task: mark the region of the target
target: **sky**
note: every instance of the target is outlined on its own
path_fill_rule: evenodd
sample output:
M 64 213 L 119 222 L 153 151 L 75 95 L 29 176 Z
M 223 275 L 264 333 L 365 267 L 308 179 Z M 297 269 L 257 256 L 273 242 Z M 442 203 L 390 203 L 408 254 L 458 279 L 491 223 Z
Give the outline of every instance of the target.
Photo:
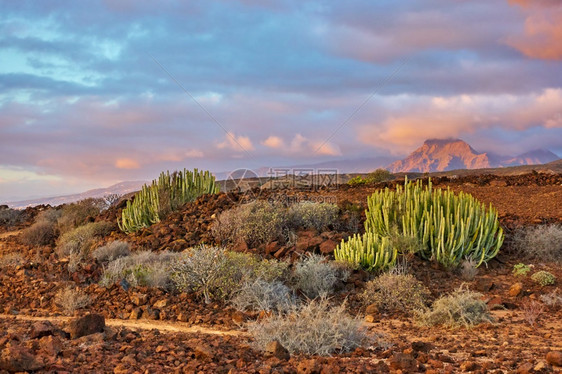
M 237 169 L 313 163 L 336 159 L 385 156 L 403 157 L 428 138 L 461 137 L 477 150 L 516 155 L 535 148 L 546 148 L 562 156 L 562 2 L 558 0 L 508 0 L 300 1 L 296 0 L 152 1 L 143 0 L 99 1 L 26 1 L 0 0 L 0 201 L 65 194 L 108 185 L 125 180 L 151 180 L 161 171 L 195 167 L 221 172 Z

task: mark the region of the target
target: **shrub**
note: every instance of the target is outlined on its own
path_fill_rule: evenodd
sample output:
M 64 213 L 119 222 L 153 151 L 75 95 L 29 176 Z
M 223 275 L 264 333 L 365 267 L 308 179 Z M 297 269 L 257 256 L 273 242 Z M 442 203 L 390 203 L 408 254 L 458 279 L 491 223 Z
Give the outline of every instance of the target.
M 482 295 L 478 293 L 470 291 L 461 287 L 449 295 L 443 296 L 434 302 L 431 309 L 427 309 L 416 312 L 418 321 L 424 325 L 442 325 L 450 327 L 464 327 L 469 328 L 482 323 L 493 322 L 493 318 L 489 312 L 486 303 L 481 299 Z
M 223 245 L 245 242 L 251 248 L 270 242 L 276 241 L 285 242 L 287 239 L 287 217 L 286 208 L 279 204 L 273 204 L 263 201 L 257 201 L 242 205 L 222 213 L 218 218 L 212 228 L 213 236 Z
M 55 305 L 68 314 L 72 314 L 76 310 L 84 308 L 90 305 L 92 302 L 90 297 L 82 291 L 73 288 L 69 286 L 59 290 L 56 294 L 54 300 Z
M 542 286 L 552 285 L 555 283 L 556 279 L 554 275 L 546 271 L 538 271 L 531 276 L 531 279 Z
M 118 222 L 119 228 L 123 231 L 129 233 L 151 225 L 157 222 L 171 212 L 188 202 L 193 201 L 198 197 L 204 194 L 213 194 L 219 192 L 219 186 L 215 184 L 215 178 L 207 171 L 201 172 L 196 169 L 192 171 L 185 169 L 183 171 L 175 172 L 171 174 L 162 172 L 158 180 L 154 180 L 150 186 L 146 185 L 142 187 L 142 190 L 135 195 L 132 201 L 127 201 L 126 209 L 123 209 L 121 218 Z
M 120 257 L 124 257 L 130 255 L 130 247 L 128 243 L 122 241 L 116 240 L 96 249 L 92 253 L 93 258 L 100 262 L 112 261 Z
M 53 244 L 57 236 L 57 233 L 55 223 L 44 220 L 39 220 L 24 230 L 21 235 L 21 241 L 25 244 L 32 246 L 41 245 L 49 245 Z
M 120 257 L 108 263 L 100 280 L 100 284 L 104 286 L 110 286 L 121 280 L 125 280 L 130 285 L 134 287 L 139 286 L 144 286 L 168 289 L 171 287 L 171 264 L 179 259 L 180 254 L 165 251 L 160 253 L 156 253 L 148 251 L 143 251 L 134 253 L 128 256 Z
M 326 299 L 320 299 L 301 306 L 293 306 L 289 314 L 279 313 L 265 319 L 249 323 L 248 330 L 255 340 L 254 344 L 257 349 L 263 350 L 269 342 L 276 340 L 291 353 L 299 353 L 313 355 L 329 355 L 335 352 L 346 352 L 365 345 L 371 345 L 375 339 L 367 334 L 366 328 L 362 325 L 362 321 L 347 315 L 344 304 L 334 308 L 330 308 Z
M 291 226 L 298 229 L 314 229 L 320 232 L 325 230 L 330 226 L 334 226 L 338 219 L 339 211 L 338 205 L 326 203 L 302 202 L 290 206 L 288 212 L 288 218 Z
M 14 209 L 4 209 L 0 208 L 0 226 L 11 227 L 19 224 L 23 222 L 25 215 L 23 211 Z
M 544 305 L 536 300 L 527 300 L 522 304 L 521 309 L 523 313 L 523 317 L 527 322 L 530 326 L 534 326 L 537 320 L 540 316 L 544 310 Z
M 172 280 L 176 288 L 180 291 L 193 291 L 203 297 L 206 303 L 210 303 L 212 299 L 227 299 L 240 288 L 243 282 L 261 278 L 267 281 L 272 281 L 281 277 L 286 270 L 287 264 L 275 261 L 262 261 L 250 254 L 231 252 L 219 247 L 201 246 L 185 251 L 181 256 L 172 266 Z
M 540 298 L 541 301 L 548 306 L 553 307 L 557 306 L 562 305 L 562 296 L 558 294 L 558 289 L 555 289 L 555 290 L 547 294 L 541 295 Z
M 420 180 L 415 183 L 406 181 L 404 187 L 398 185 L 395 192 L 389 189 L 377 191 L 368 198 L 368 207 L 366 214 L 365 230 L 367 234 L 374 234 L 391 237 L 397 229 L 400 236 L 417 238 L 423 248 L 419 253 L 422 258 L 435 260 L 446 266 L 457 266 L 462 259 L 473 259 L 478 266 L 494 257 L 503 243 L 504 236 L 498 220 L 496 210 L 491 207 L 488 209 L 469 194 L 461 193 L 457 194 L 449 190 L 433 189 L 431 183 L 423 187 Z
M 380 168 L 368 174 L 367 178 L 366 179 L 368 183 L 378 183 L 388 181 L 394 179 L 394 175 L 387 170 L 385 169 Z
M 558 224 L 542 225 L 520 229 L 514 234 L 513 245 L 518 254 L 526 258 L 538 259 L 547 262 L 562 262 L 562 225 Z
M 478 269 L 474 260 L 472 259 L 468 259 L 466 260 L 465 260 L 461 263 L 460 272 L 462 279 L 466 280 L 467 281 L 471 281 L 475 278 L 478 273 Z
M 514 266 L 512 273 L 516 276 L 526 276 L 529 271 L 530 273 L 531 267 L 522 263 L 519 263 L 515 265 Z
M 308 298 L 315 298 L 319 296 L 325 297 L 334 291 L 334 289 L 338 282 L 345 282 L 349 276 L 350 272 L 343 266 L 330 261 L 323 256 L 315 254 L 308 254 L 300 259 L 295 263 L 292 282 L 296 288 L 302 291 Z
M 347 184 L 351 186 L 362 185 L 367 183 L 367 180 L 363 178 L 360 176 L 355 176 L 348 181 Z
M 89 198 L 75 203 L 67 204 L 63 206 L 60 212 L 60 216 L 57 221 L 58 230 L 63 234 L 87 223 L 89 219 L 91 219 L 99 214 L 105 205 L 102 199 Z
M 260 278 L 243 282 L 242 286 L 235 292 L 231 302 L 236 309 L 246 311 L 250 310 L 259 311 L 270 311 L 285 312 L 291 309 L 297 302 L 295 295 L 291 292 L 290 288 L 285 285 L 280 280 L 267 281 Z
M 113 228 L 113 224 L 109 222 L 103 222 L 88 223 L 64 234 L 59 239 L 57 245 L 57 254 L 61 257 L 65 257 L 74 254 L 80 254 L 85 259 L 87 257 L 96 237 L 101 237 L 109 234 Z
M 396 311 L 409 312 L 424 308 L 431 294 L 427 287 L 426 287 L 413 276 L 409 274 L 404 274 L 384 273 L 366 284 L 366 288 L 362 296 L 365 305 L 375 304 L 378 309 L 386 311 Z
M 24 263 L 24 258 L 21 253 L 17 252 L 12 252 L 2 255 L 0 255 L 0 270 L 7 267 L 15 267 Z

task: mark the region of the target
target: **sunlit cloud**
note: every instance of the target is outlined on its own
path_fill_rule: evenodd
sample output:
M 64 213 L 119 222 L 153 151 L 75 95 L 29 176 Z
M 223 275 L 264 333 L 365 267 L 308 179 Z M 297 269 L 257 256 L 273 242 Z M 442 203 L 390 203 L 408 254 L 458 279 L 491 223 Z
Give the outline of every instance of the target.
M 115 163 L 115 167 L 119 169 L 138 169 L 141 167 L 139 162 L 133 159 L 127 158 L 119 158 L 121 159 L 117 159 Z

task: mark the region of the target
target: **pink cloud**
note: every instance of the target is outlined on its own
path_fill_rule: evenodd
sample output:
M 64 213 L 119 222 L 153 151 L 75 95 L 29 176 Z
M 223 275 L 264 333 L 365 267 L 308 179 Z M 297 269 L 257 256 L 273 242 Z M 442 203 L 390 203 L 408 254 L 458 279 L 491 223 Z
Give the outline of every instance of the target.
M 121 159 L 117 159 L 115 163 L 115 167 L 119 169 L 138 169 L 141 167 L 140 166 L 139 162 L 133 159 L 127 158 L 119 158 Z
M 562 3 L 557 0 L 544 0 L 540 1 L 520 0 L 509 0 L 509 4 L 516 4 L 521 6 L 526 18 L 522 32 L 518 35 L 507 38 L 507 44 L 515 48 L 528 57 L 532 58 L 550 60 L 562 60 Z

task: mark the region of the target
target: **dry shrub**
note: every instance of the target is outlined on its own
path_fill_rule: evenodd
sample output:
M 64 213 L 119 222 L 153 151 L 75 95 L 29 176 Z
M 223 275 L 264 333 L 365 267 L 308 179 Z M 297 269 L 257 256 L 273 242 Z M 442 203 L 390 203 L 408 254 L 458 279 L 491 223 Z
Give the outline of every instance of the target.
M 513 240 L 513 245 L 518 254 L 525 258 L 532 258 L 547 262 L 562 262 L 562 225 L 558 224 L 542 225 L 524 228 L 519 229 L 515 234 Z
M 54 223 L 44 220 L 39 220 L 23 231 L 20 238 L 23 243 L 30 246 L 49 245 L 54 244 L 57 234 L 56 226 Z
M 59 258 L 69 257 L 68 270 L 71 272 L 75 272 L 83 263 L 87 261 L 90 256 L 92 249 L 95 244 L 96 239 L 109 234 L 114 227 L 113 223 L 107 222 L 96 222 L 86 224 L 64 234 L 59 238 L 56 251 Z
M 544 294 L 540 296 L 540 300 L 545 304 L 550 307 L 553 307 L 562 306 L 562 296 L 558 294 L 558 289 L 556 289 L 548 294 Z
M 523 316 L 525 320 L 530 326 L 534 326 L 537 320 L 540 316 L 544 310 L 544 305 L 536 300 L 528 300 L 522 304 L 521 309 L 523 313 Z
M 243 282 L 261 278 L 267 281 L 271 281 L 280 278 L 285 274 L 287 267 L 286 263 L 271 260 L 263 261 L 254 255 L 227 251 L 222 247 L 201 246 L 184 251 L 179 260 L 172 265 L 172 279 L 176 288 L 181 291 L 193 291 L 203 297 L 207 304 L 213 299 L 227 299 L 240 288 Z
M 145 286 L 165 289 L 169 289 L 171 285 L 171 264 L 177 261 L 181 254 L 164 251 L 160 253 L 156 253 L 148 251 L 143 251 L 134 253 L 128 256 L 118 258 L 108 263 L 104 270 L 100 283 L 104 286 L 110 286 L 119 281 L 124 280 L 131 286 Z
M 241 288 L 235 292 L 231 302 L 234 307 L 239 310 L 246 311 L 252 310 L 255 311 L 268 311 L 287 312 L 297 303 L 297 299 L 290 289 L 279 280 L 267 281 L 260 278 L 243 282 Z
M 475 278 L 478 273 L 478 268 L 476 267 L 476 263 L 477 262 L 472 259 L 466 259 L 461 263 L 460 270 L 460 274 L 462 278 L 463 279 L 467 281 L 471 281 Z
M 124 257 L 130 255 L 130 247 L 128 243 L 122 241 L 116 240 L 96 249 L 92 253 L 92 257 L 99 262 L 103 262 L 112 261 L 120 257 Z
M 242 205 L 222 213 L 218 218 L 212 228 L 213 235 L 217 241 L 224 245 L 233 244 L 244 242 L 250 247 L 256 247 L 263 244 L 275 241 L 285 242 L 287 240 L 286 213 L 286 208 L 279 204 L 273 204 L 263 201 L 256 201 L 251 203 Z
M 350 271 L 342 264 L 329 261 L 326 257 L 315 254 L 308 254 L 302 257 L 295 263 L 292 278 L 292 283 L 296 289 L 301 290 L 308 298 L 315 298 L 320 296 L 325 297 L 334 291 L 339 282 L 345 282 L 350 275 Z
M 72 314 L 76 310 L 84 308 L 88 306 L 92 303 L 90 296 L 86 294 L 81 290 L 69 286 L 59 290 L 56 294 L 54 300 L 56 306 L 67 314 Z
M 318 299 L 301 306 L 293 306 L 289 313 L 281 313 L 275 314 L 265 319 L 249 323 L 248 330 L 255 340 L 254 344 L 257 349 L 263 350 L 269 342 L 276 340 L 291 353 L 299 353 L 313 355 L 329 355 L 336 352 L 347 352 L 357 348 L 375 343 L 375 337 L 369 335 L 361 320 L 350 316 L 346 312 L 344 304 L 330 309 L 327 299 Z
M 61 215 L 57 222 L 58 228 L 61 234 L 63 234 L 85 224 L 99 214 L 106 205 L 104 199 L 98 199 L 90 198 L 75 203 L 63 205 L 61 212 Z
M 330 226 L 335 227 L 338 222 L 339 210 L 338 205 L 326 203 L 305 202 L 301 202 L 290 206 L 288 210 L 288 225 L 296 229 L 314 229 L 320 232 L 327 230 Z
M 409 274 L 400 274 L 389 272 L 381 275 L 366 284 L 366 288 L 362 296 L 365 305 L 375 304 L 379 310 L 392 311 L 411 312 L 415 310 L 423 309 L 426 305 L 431 295 L 430 290 L 426 287 L 413 276 Z
M 7 267 L 15 267 L 24 263 L 24 258 L 22 254 L 18 252 L 12 252 L 2 255 L 0 255 L 0 270 Z
M 478 293 L 468 290 L 462 286 L 449 295 L 443 296 L 434 302 L 431 309 L 427 309 L 416 312 L 418 320 L 421 324 L 430 326 L 437 325 L 443 325 L 449 327 L 464 327 L 469 328 L 479 324 L 494 321 L 488 310 L 487 304 L 481 299 L 482 295 Z

